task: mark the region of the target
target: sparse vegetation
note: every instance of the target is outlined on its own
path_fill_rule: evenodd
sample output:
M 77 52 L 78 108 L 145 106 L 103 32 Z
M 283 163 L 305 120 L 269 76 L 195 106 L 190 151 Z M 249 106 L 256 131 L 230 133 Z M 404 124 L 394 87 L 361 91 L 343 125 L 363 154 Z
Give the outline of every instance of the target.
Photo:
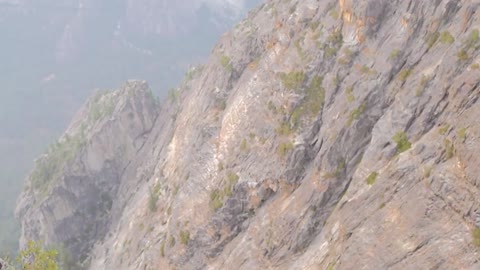
M 160 253 L 161 257 L 165 257 L 165 241 L 162 241 L 161 245 L 160 246 Z
M 317 76 L 315 76 L 306 90 L 306 102 L 305 106 L 308 108 L 311 114 L 316 115 L 319 113 L 323 106 L 325 101 L 325 90 L 322 86 L 323 82 L 323 77 Z
M 472 232 L 473 243 L 476 247 L 480 247 L 480 227 L 476 227 Z
M 157 209 L 157 204 L 159 197 L 160 189 L 161 187 L 159 183 L 157 183 L 154 187 L 153 189 L 150 189 L 149 194 L 148 207 L 151 212 L 155 212 Z
M 41 244 L 37 243 L 33 241 L 29 241 L 26 249 L 20 252 L 17 258 L 17 262 L 18 262 L 22 270 L 58 270 L 58 265 L 57 260 L 58 252 L 53 249 L 43 249 Z
M 316 31 L 321 24 L 320 20 L 316 20 L 318 21 L 312 21 L 309 26 L 311 27 L 309 28 L 313 31 Z
M 301 119 L 306 115 L 312 116 L 313 117 L 318 114 L 321 110 L 324 104 L 325 96 L 325 91 L 322 85 L 323 81 L 323 77 L 315 76 L 311 81 L 311 82 L 304 92 L 305 95 L 302 101 L 295 109 L 292 114 L 290 118 L 290 122 L 283 123 L 277 131 L 283 135 L 289 135 L 292 131 L 290 127 L 292 125 L 294 129 L 299 127 Z
M 329 13 L 329 14 L 334 20 L 338 20 L 340 15 L 339 14 L 339 13 L 336 8 L 332 8 Z
M 466 140 L 467 136 L 467 130 L 466 128 L 462 128 L 458 130 L 457 135 L 459 139 L 463 142 Z
M 227 175 L 227 180 L 223 187 L 223 188 L 218 189 L 214 189 L 210 194 L 210 207 L 215 211 L 221 208 L 223 205 L 224 199 L 233 195 L 233 189 L 234 187 L 237 183 L 239 179 L 238 175 L 232 172 L 228 172 Z
M 343 159 L 339 159 L 335 171 L 331 172 L 330 172 L 326 174 L 325 175 L 326 178 L 338 178 L 343 171 L 344 171 L 346 167 L 346 163 L 345 159 L 341 158 Z
M 215 211 L 219 209 L 223 206 L 223 197 L 221 191 L 218 189 L 214 189 L 210 194 L 210 207 Z
M 366 103 L 362 103 L 359 107 L 355 109 L 350 112 L 349 117 L 347 121 L 347 126 L 351 126 L 354 121 L 359 119 L 362 114 L 363 114 L 366 108 Z
M 176 243 L 176 241 L 173 235 L 170 235 L 169 238 L 169 245 L 170 247 L 174 247 Z
M 459 61 L 467 61 L 469 58 L 469 56 L 466 50 L 465 49 L 462 49 L 457 53 L 457 57 Z
M 282 157 L 286 156 L 288 152 L 290 152 L 293 148 L 293 143 L 291 142 L 284 142 L 280 144 L 277 151 L 280 156 Z
M 450 125 L 449 124 L 446 124 L 442 125 L 439 129 L 439 133 L 440 135 L 444 135 L 449 131 L 450 127 Z
M 182 231 L 184 230 L 180 231 L 180 236 L 179 234 L 180 239 L 180 243 L 184 245 L 187 245 L 189 243 L 190 239 L 190 232 L 188 231 Z
M 472 48 L 476 48 L 477 43 L 480 41 L 480 35 L 479 30 L 475 29 L 476 30 L 472 30 L 472 31 L 468 37 L 465 41 L 465 47 L 467 50 Z
M 306 77 L 305 73 L 302 71 L 294 71 L 287 74 L 283 73 L 280 73 L 280 77 L 284 86 L 289 90 L 295 90 L 301 87 L 305 81 Z
M 180 96 L 180 92 L 179 90 L 175 88 L 171 88 L 168 93 L 168 98 L 171 103 L 173 103 L 177 101 Z
M 243 139 L 240 146 L 240 150 L 244 152 L 248 150 L 248 146 L 247 141 L 246 139 Z
M 300 43 L 303 38 L 301 39 L 296 40 L 294 44 L 298 55 L 302 61 L 304 61 L 306 57 L 305 53 L 302 48 Z
M 445 156 L 447 160 L 452 158 L 454 155 L 455 150 L 454 145 L 449 139 L 445 139 L 444 143 L 445 149 Z
M 422 78 L 419 86 L 416 91 L 416 96 L 419 97 L 421 96 L 427 85 L 431 79 L 430 77 L 423 75 L 422 74 Z
M 270 100 L 268 103 L 267 108 L 275 114 L 277 113 L 277 109 L 274 103 Z
M 394 49 L 390 54 L 388 59 L 390 60 L 394 60 L 400 56 L 401 52 L 399 49 Z
M 423 176 L 425 178 L 429 178 L 431 174 L 433 168 L 430 166 L 426 166 L 428 167 L 424 167 L 424 171 Z
M 71 137 L 67 135 L 55 144 L 51 145 L 44 156 L 35 162 L 35 167 L 30 177 L 30 180 L 34 189 L 40 191 L 44 196 L 48 193 L 50 186 L 58 180 L 65 166 L 74 159 L 83 146 L 84 147 L 86 143 L 85 130 L 84 126 L 82 126 L 76 135 Z
M 366 181 L 367 185 L 369 185 L 370 186 L 374 184 L 378 176 L 378 173 L 377 172 L 373 172 L 367 177 Z
M 339 30 L 335 30 L 331 32 L 331 33 L 327 38 L 328 42 L 329 42 L 333 45 L 337 47 L 341 46 L 343 43 L 343 36 L 341 31 Z
M 353 86 L 351 86 L 346 89 L 346 94 L 347 100 L 350 104 L 351 103 L 355 101 L 355 97 L 353 93 Z
M 426 40 L 427 46 L 429 49 L 433 47 L 439 39 L 440 35 L 438 32 L 428 33 Z
M 233 190 L 234 185 L 236 185 L 239 179 L 239 176 L 236 174 L 232 172 L 228 172 L 230 173 L 227 173 L 227 178 L 228 182 L 226 188 L 227 191 L 228 189 L 231 193 L 232 188 Z
M 282 122 L 278 128 L 276 130 L 278 134 L 284 136 L 289 136 L 292 132 L 292 128 L 291 130 L 290 123 L 288 122 Z
M 449 33 L 451 32 L 445 31 L 441 33 L 440 38 L 440 42 L 444 44 L 453 44 L 455 41 L 454 37 Z
M 115 99 L 109 96 L 108 97 L 108 92 L 103 93 L 100 91 L 98 91 L 90 104 L 89 108 L 89 112 L 88 119 L 89 123 L 94 123 L 101 119 L 103 119 L 112 115 L 114 111 L 116 103 Z
M 403 70 L 402 68 L 402 72 L 401 70 L 399 74 L 399 79 L 402 83 L 406 81 L 409 76 L 413 73 L 413 70 L 408 68 L 404 68 Z
M 397 145 L 397 153 L 402 153 L 410 149 L 411 148 L 411 144 L 409 141 L 406 133 L 402 131 L 400 131 L 395 134 L 392 139 Z
M 230 57 L 229 57 L 226 55 L 222 55 L 220 58 L 220 63 L 223 68 L 229 72 L 232 72 L 233 70 L 233 65 L 232 65 Z
M 363 65 L 360 69 L 360 73 L 366 75 L 370 74 L 371 71 L 369 67 L 365 65 Z

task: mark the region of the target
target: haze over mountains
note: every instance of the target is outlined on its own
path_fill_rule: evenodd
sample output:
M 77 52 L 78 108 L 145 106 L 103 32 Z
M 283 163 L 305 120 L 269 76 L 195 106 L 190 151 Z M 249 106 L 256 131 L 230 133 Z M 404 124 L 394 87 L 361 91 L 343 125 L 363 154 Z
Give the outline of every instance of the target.
M 17 239 L 4 240 L 4 235 L 11 236 L 16 225 L 12 224 L 11 214 L 15 199 L 19 192 L 25 175 L 31 169 L 33 161 L 64 128 L 75 112 L 95 88 L 115 88 L 126 80 L 135 78 L 148 80 L 154 92 L 162 98 L 169 88 L 177 85 L 189 66 L 202 61 L 208 54 L 219 36 L 245 15 L 246 11 L 260 1 L 248 0 L 229 1 L 211 0 L 186 0 L 178 1 L 156 0 L 128 0 L 114 1 L 72 0 L 68 1 L 50 0 L 1 0 L 0 5 L 0 84 L 2 88 L 0 93 L 0 195 L 3 199 L 0 208 L 0 253 L 7 247 L 16 246 Z

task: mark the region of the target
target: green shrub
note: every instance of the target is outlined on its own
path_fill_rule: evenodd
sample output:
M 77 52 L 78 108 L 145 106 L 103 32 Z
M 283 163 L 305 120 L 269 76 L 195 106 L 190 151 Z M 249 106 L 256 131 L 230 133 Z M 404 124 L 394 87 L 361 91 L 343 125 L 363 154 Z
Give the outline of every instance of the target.
M 445 152 L 446 158 L 447 160 L 452 158 L 454 155 L 455 150 L 454 145 L 450 140 L 446 139 L 445 139 L 444 143 L 445 147 Z
M 476 227 L 472 232 L 473 243 L 476 247 L 480 247 L 480 227 Z
M 391 60 L 393 60 L 399 57 L 401 52 L 399 49 L 394 49 L 390 54 L 388 59 Z
M 399 75 L 399 79 L 401 82 L 405 82 L 410 75 L 412 75 L 413 71 L 412 69 L 404 68 L 406 69 L 402 69 L 402 71 L 400 71 Z
M 421 96 L 424 90 L 431 79 L 430 77 L 423 75 L 422 74 L 422 78 L 419 86 L 416 91 L 416 96 L 419 97 Z
M 462 128 L 458 130 L 457 135 L 460 140 L 462 140 L 462 142 L 466 140 L 467 136 L 467 130 L 466 128 Z
M 168 93 L 168 99 L 169 99 L 171 103 L 176 102 L 180 96 L 180 92 L 179 90 L 175 88 L 171 88 Z
M 305 53 L 302 48 L 300 44 L 301 40 L 299 39 L 295 41 L 294 44 L 298 55 L 302 61 L 305 60 L 305 56 L 306 57 Z
M 338 48 L 337 47 L 325 46 L 324 51 L 325 52 L 325 56 L 326 58 L 330 58 L 334 57 L 337 53 L 338 52 Z
M 283 73 L 280 73 L 280 80 L 281 78 L 283 84 L 287 89 L 292 90 L 296 90 L 302 86 L 306 78 L 305 72 L 301 71 L 293 71 L 287 74 Z
M 309 86 L 307 87 L 306 92 L 306 105 L 305 105 L 309 110 L 312 115 L 316 115 L 320 112 L 323 107 L 325 100 L 325 90 L 322 86 L 323 82 L 323 77 L 319 76 L 314 76 Z
M 466 50 L 465 49 L 462 49 L 457 53 L 457 57 L 459 61 L 467 61 L 469 58 L 469 56 Z
M 328 42 L 332 43 L 335 47 L 338 47 L 342 45 L 343 43 L 343 36 L 341 31 L 339 30 L 335 30 L 331 32 L 331 33 L 327 38 Z
M 360 73 L 363 74 L 368 74 L 366 75 L 370 74 L 371 71 L 369 67 L 365 65 L 363 65 L 360 69 Z
M 165 241 L 162 241 L 160 248 L 160 253 L 161 257 L 165 257 Z
M 353 86 L 351 86 L 346 89 L 346 94 L 347 100 L 350 104 L 351 103 L 355 101 L 355 97 L 353 93 Z
M 153 191 L 154 190 L 150 190 L 149 198 L 148 203 L 149 210 L 152 212 L 155 212 L 157 209 L 157 203 L 159 198 L 159 194 L 158 193 Z
M 169 246 L 172 247 L 174 247 L 176 243 L 176 241 L 173 235 L 170 235 L 169 239 L 168 243 L 169 241 Z
M 426 42 L 429 49 L 433 47 L 439 38 L 440 36 L 441 35 L 437 32 L 433 32 L 435 33 L 431 33 L 427 35 L 427 37 Z
M 351 126 L 354 121 L 359 119 L 360 117 L 364 112 L 366 108 L 366 103 L 362 103 L 359 107 L 350 112 L 349 117 L 347 121 L 347 126 Z
M 331 17 L 335 20 L 338 20 L 340 16 L 338 11 L 334 8 L 332 8 L 329 13 Z
M 233 66 L 231 62 L 231 60 L 228 56 L 224 55 L 223 54 L 220 58 L 220 63 L 224 69 L 230 72 L 233 71 Z
M 401 131 L 395 134 L 392 139 L 397 145 L 397 153 L 401 153 L 406 151 L 410 149 L 411 148 L 411 144 L 408 140 L 408 138 L 405 132 Z
M 288 136 L 292 133 L 292 130 L 289 123 L 287 122 L 283 122 L 276 130 L 279 135 Z
M 477 44 L 479 42 L 480 38 L 479 30 L 475 29 L 476 30 L 473 30 L 465 41 L 465 45 L 466 49 L 474 48 Z
M 248 146 L 247 141 L 246 139 L 243 139 L 240 146 L 240 150 L 244 152 L 248 150 Z
M 440 38 L 440 42 L 444 44 L 453 44 L 455 41 L 454 37 L 447 31 L 445 31 L 441 33 Z
M 20 251 L 16 261 L 20 264 L 21 269 L 28 270 L 58 270 L 58 265 L 57 260 L 58 252 L 53 249 L 43 249 L 41 244 L 37 243 L 33 241 L 29 241 L 25 250 Z
M 232 172 L 228 172 L 227 175 L 227 181 L 224 185 L 223 188 L 213 190 L 210 194 L 210 207 L 215 211 L 221 208 L 225 199 L 226 198 L 232 196 L 234 187 L 237 183 L 239 179 L 238 175 Z
M 216 190 L 211 191 L 210 196 L 210 204 L 211 208 L 215 211 L 219 209 L 223 206 L 223 196 L 222 192 L 218 189 L 214 189 Z
M 286 143 L 281 143 L 279 146 L 277 151 L 280 156 L 283 157 L 287 155 L 287 153 L 291 151 L 294 147 L 292 142 L 288 142 Z
M 300 125 L 301 118 L 305 115 L 305 107 L 304 105 L 300 105 L 294 110 L 290 118 L 290 122 L 292 123 L 294 129 L 298 128 Z
M 448 131 L 450 129 L 450 125 L 449 124 L 445 124 L 439 128 L 439 134 L 441 135 L 445 135 Z
M 239 179 L 239 177 L 236 173 L 230 172 L 227 174 L 227 178 L 229 186 L 233 188 L 234 185 L 236 185 Z
M 376 172 L 371 173 L 368 177 L 367 176 L 366 182 L 369 186 L 373 185 L 375 182 L 378 176 L 378 173 Z
M 190 232 L 188 231 L 182 231 L 184 230 L 180 231 L 180 243 L 184 245 L 187 245 L 189 243 L 190 239 Z

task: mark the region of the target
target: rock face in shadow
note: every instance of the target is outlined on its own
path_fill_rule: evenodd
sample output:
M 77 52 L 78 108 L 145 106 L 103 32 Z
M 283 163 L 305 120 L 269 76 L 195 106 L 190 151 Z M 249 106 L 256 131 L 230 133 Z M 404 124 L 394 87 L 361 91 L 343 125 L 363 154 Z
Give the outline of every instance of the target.
M 480 126 L 477 120 L 480 66 L 478 55 L 480 40 L 476 22 L 480 19 L 475 1 L 408 1 L 350 0 L 309 1 L 270 1 L 252 11 L 245 20 L 223 36 L 205 65 L 192 70 L 159 109 L 135 95 L 132 99 L 122 91 L 110 94 L 131 101 L 132 107 L 116 105 L 110 121 L 101 120 L 96 134 L 87 128 L 85 142 L 78 147 L 80 153 L 73 156 L 45 189 L 38 189 L 35 171 L 18 207 L 25 238 L 41 239 L 53 243 L 62 243 L 90 269 L 451 269 L 476 269 L 478 262 L 479 203 L 478 158 Z M 66 134 L 74 138 L 88 113 L 81 113 Z M 105 204 L 101 198 L 108 193 Z

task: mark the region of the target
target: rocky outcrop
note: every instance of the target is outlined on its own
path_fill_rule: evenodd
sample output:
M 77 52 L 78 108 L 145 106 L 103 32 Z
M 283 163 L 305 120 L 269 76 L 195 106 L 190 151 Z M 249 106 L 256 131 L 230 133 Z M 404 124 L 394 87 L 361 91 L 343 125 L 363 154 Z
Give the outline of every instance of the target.
M 475 23 L 478 19 L 476 1 L 331 1 L 270 1 L 251 12 L 248 18 L 222 38 L 205 65 L 190 72 L 182 85 L 171 94 L 140 148 L 131 156 L 114 183 L 118 182 L 107 223 L 100 223 L 107 233 L 95 238 L 95 246 L 89 251 L 90 269 L 433 269 L 475 269 L 478 265 L 478 227 L 479 189 L 476 153 L 480 128 L 476 116 L 480 111 L 478 101 L 480 37 Z M 23 224 L 30 232 L 42 227 L 26 221 L 32 215 L 23 213 Z M 95 161 L 99 170 L 106 168 L 105 163 Z
M 88 256 L 90 250 L 96 241 L 105 237 L 110 222 L 113 203 L 117 195 L 122 173 L 135 155 L 143 146 L 158 114 L 158 110 L 152 95 L 145 82 L 130 81 L 119 91 L 108 93 L 98 92 L 96 96 L 89 100 L 77 116 L 62 138 L 42 157 L 36 161 L 36 165 L 23 194 L 19 200 L 16 213 L 22 222 L 22 234 L 20 243 L 23 247 L 28 240 L 41 240 L 48 245 L 58 245 L 70 252 L 74 260 L 83 262 Z

